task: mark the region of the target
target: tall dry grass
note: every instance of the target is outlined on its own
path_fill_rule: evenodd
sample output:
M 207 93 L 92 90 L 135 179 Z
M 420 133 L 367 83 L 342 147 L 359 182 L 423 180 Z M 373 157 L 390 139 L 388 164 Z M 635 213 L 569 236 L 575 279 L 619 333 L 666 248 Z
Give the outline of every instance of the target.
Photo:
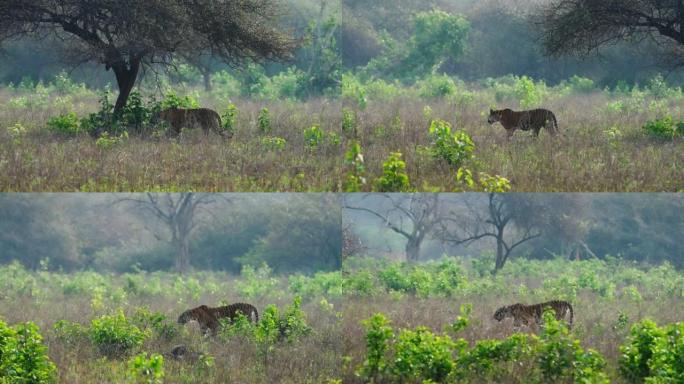
M 48 132 L 45 126 L 49 118 L 71 109 L 82 115 L 97 110 L 97 96 L 74 98 L 69 109 L 52 97 L 41 107 L 17 107 L 10 104 L 16 94 L 0 90 L 0 191 L 146 191 L 150 190 L 243 191 L 340 191 L 345 175 L 344 154 L 349 145 L 342 131 L 342 109 L 346 106 L 357 110 L 357 122 L 368 182 L 363 189 L 370 191 L 374 180 L 382 174 L 382 165 L 392 151 L 402 152 L 412 187 L 420 191 L 452 191 L 464 188 L 455 179 L 456 169 L 432 158 L 422 148 L 430 145 L 427 130 L 431 119 L 443 119 L 472 136 L 476 146 L 475 159 L 465 165 L 475 173 L 483 172 L 508 178 L 515 192 L 583 191 L 587 192 L 684 191 L 684 140 L 663 141 L 649 137 L 642 129 L 644 122 L 663 116 L 663 111 L 644 108 L 629 112 L 616 112 L 605 106 L 615 99 L 605 94 L 571 95 L 552 99 L 544 105 L 556 112 L 563 136 L 553 139 L 545 131 L 536 140 L 527 132 L 518 132 L 509 142 L 501 125 L 489 126 L 486 121 L 492 95 L 483 95 L 467 102 L 444 99 L 426 100 L 405 97 L 372 102 L 362 111 L 346 102 L 321 99 L 304 102 L 282 101 L 235 101 L 239 111 L 236 134 L 231 140 L 190 131 L 178 139 L 133 137 L 109 149 L 101 148 L 87 135 L 67 139 Z M 262 144 L 262 135 L 257 128 L 258 113 L 264 107 L 269 107 L 273 131 L 269 135 L 287 140 L 284 150 L 269 149 Z M 303 130 L 317 124 L 325 131 L 335 133 L 342 139 L 339 145 L 325 143 L 313 149 L 304 144 Z M 28 132 L 17 139 L 7 130 L 18 122 Z M 682 112 L 676 99 L 665 103 L 674 116 L 681 118 Z M 221 110 L 220 102 L 209 99 L 204 105 Z M 499 107 L 516 107 L 516 102 L 500 102 Z M 427 104 L 433 110 L 429 117 L 422 112 Z

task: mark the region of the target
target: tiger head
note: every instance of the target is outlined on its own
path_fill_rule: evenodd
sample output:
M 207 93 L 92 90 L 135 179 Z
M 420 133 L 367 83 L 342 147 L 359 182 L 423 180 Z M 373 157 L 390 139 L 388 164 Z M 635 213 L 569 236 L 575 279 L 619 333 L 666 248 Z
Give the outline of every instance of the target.
M 501 321 L 509 315 L 510 308 L 507 305 L 496 310 L 494 314 L 494 319 L 500 322 Z
M 496 110 L 490 109 L 490 113 L 489 115 L 488 122 L 490 125 L 499 122 L 503 119 L 505 113 L 512 112 L 512 110 L 508 109 L 500 110 Z
M 180 324 L 184 324 L 190 321 L 199 321 L 201 317 L 201 311 L 207 312 L 209 308 L 205 305 L 192 309 L 186 311 L 182 313 L 179 317 L 177 321 Z

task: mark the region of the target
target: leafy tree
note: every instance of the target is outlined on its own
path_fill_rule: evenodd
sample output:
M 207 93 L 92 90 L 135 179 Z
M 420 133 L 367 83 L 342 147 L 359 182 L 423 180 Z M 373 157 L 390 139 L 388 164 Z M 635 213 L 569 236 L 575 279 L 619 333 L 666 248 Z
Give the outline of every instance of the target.
M 521 219 L 527 213 L 519 211 L 516 206 L 515 195 L 489 193 L 484 205 L 480 202 L 466 203 L 469 213 L 459 219 L 457 214 L 451 213 L 451 217 L 444 221 L 439 231 L 439 236 L 443 241 L 454 244 L 469 244 L 475 241 L 489 238 L 495 240 L 496 248 L 496 259 L 494 273 L 502 269 L 514 250 L 521 245 L 542 235 L 540 223 Z
M 176 250 L 176 270 L 180 273 L 187 272 L 190 266 L 190 239 L 201 222 L 198 212 L 202 207 L 214 203 L 215 199 L 209 194 L 197 194 L 189 192 L 188 193 L 170 194 L 172 193 L 158 194 L 148 193 L 142 196 L 122 199 L 118 201 L 130 204 L 138 213 L 155 217 L 167 229 L 171 236 L 170 242 Z
M 468 34 L 470 27 L 469 23 L 463 16 L 451 14 L 443 11 L 433 10 L 433 11 L 417 13 L 413 19 L 412 35 L 405 45 L 387 35 L 385 53 L 381 56 L 374 59 L 366 66 L 366 71 L 370 74 L 390 75 L 404 79 L 415 79 L 435 72 L 448 60 L 455 60 L 461 57 L 465 51 Z
M 380 194 L 375 196 L 381 197 L 384 201 L 378 204 L 356 201 L 354 197 L 347 199 L 344 203 L 344 209 L 365 212 L 381 220 L 390 229 L 406 239 L 405 252 L 408 261 L 415 262 L 419 260 L 421 247 L 425 239 L 437 229 L 439 224 L 446 220 L 446 212 L 441 205 L 440 196 L 436 194 Z
M 557 56 L 568 54 L 587 54 L 597 50 L 603 46 L 626 40 L 638 41 L 650 37 L 664 48 L 670 58 L 675 59 L 677 64 L 682 65 L 681 54 L 684 42 L 684 1 L 637 0 L 555 0 L 541 6 L 534 19 L 540 30 L 543 48 L 550 55 Z
M 239 64 L 252 59 L 280 59 L 288 57 L 297 44 L 290 36 L 278 30 L 277 25 L 281 10 L 278 2 L 268 0 L 221 1 L 199 0 L 191 2 L 176 0 L 165 1 L 109 0 L 83 1 L 79 0 L 3 0 L 0 4 L 0 42 L 13 38 L 24 36 L 44 37 L 52 34 L 68 43 L 68 60 L 74 62 L 94 61 L 104 65 L 106 70 L 113 69 L 120 92 L 115 107 L 115 115 L 122 111 L 142 69 L 169 64 L 174 56 L 188 57 L 194 53 L 209 53 L 229 63 Z

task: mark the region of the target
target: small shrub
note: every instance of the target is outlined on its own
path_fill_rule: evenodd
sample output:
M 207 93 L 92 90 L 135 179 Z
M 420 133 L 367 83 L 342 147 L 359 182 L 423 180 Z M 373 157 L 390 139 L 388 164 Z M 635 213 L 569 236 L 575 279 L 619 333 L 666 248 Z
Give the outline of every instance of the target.
M 575 75 L 569 79 L 569 84 L 571 88 L 574 92 L 581 93 L 589 93 L 593 92 L 596 88 L 595 89 L 595 84 L 593 80 Z
M 313 126 L 303 131 L 304 141 L 305 145 L 311 149 L 317 148 L 322 142 L 324 138 L 324 133 L 322 129 L 321 129 L 319 125 L 313 125 Z
M 155 333 L 157 337 L 169 340 L 173 339 L 178 333 L 178 329 L 174 323 L 169 321 L 165 314 L 158 312 L 153 312 L 146 308 L 138 308 L 132 317 L 132 322 L 142 329 L 150 329 Z
M 47 125 L 48 129 L 52 132 L 62 135 L 71 136 L 76 135 L 82 132 L 81 123 L 78 117 L 75 112 L 70 112 L 70 113 L 54 117 L 48 120 Z
M 151 354 L 148 359 L 147 353 L 141 353 L 131 358 L 128 363 L 128 374 L 129 382 L 137 384 L 160 384 L 164 382 L 164 361 L 163 356 L 156 354 Z
M 451 351 L 457 346 L 450 337 L 437 335 L 425 327 L 420 326 L 413 330 L 403 330 L 399 335 L 395 346 L 395 355 L 392 364 L 392 372 L 401 378 L 402 382 L 406 381 L 431 382 L 444 382 L 455 366 Z
M 432 153 L 433 157 L 445 160 L 448 164 L 458 168 L 466 161 L 472 159 L 475 146 L 472 140 L 468 134 L 462 131 L 451 133 L 451 126 L 448 122 L 441 120 L 433 120 L 429 128 L 429 135 L 432 142 Z
M 349 168 L 343 188 L 344 192 L 360 192 L 362 188 L 366 183 L 364 158 L 361 152 L 361 147 L 359 141 L 352 141 L 348 150 L 345 154 L 344 164 Z
M 172 108 L 180 108 L 191 109 L 200 107 L 199 101 L 194 97 L 190 95 L 187 95 L 181 98 L 174 91 L 170 91 L 165 95 L 164 99 L 157 107 L 158 110 L 164 110 Z
M 606 365 L 605 359 L 599 354 L 591 349 L 586 351 L 580 346 L 580 342 L 569 334 L 567 327 L 561 322 L 556 320 L 552 311 L 548 310 L 544 314 L 544 324 L 537 348 L 537 363 L 542 375 L 544 382 L 567 378 L 573 378 L 575 382 L 585 383 L 609 383 L 606 375 L 603 371 Z
M 649 367 L 653 380 L 646 380 L 650 383 L 680 383 L 684 382 L 684 323 L 674 323 L 664 328 L 665 334 L 656 340 L 653 350 L 652 356 L 649 362 Z
M 376 180 L 376 189 L 380 192 L 410 192 L 410 185 L 409 178 L 405 171 L 406 165 L 401 159 L 402 154 L 398 152 L 392 152 L 387 160 L 383 164 L 383 176 L 382 176 Z
M 47 355 L 47 348 L 43 343 L 43 338 L 37 326 L 31 322 L 20 324 L 10 327 L 0 319 L 0 383 L 33 383 L 38 384 L 54 382 L 56 368 Z
M 387 368 L 387 363 L 385 359 L 385 355 L 388 348 L 388 344 L 394 337 L 394 332 L 388 319 L 381 313 L 377 313 L 367 320 L 363 321 L 363 325 L 366 330 L 365 341 L 366 339 L 366 357 L 361 367 L 357 372 L 362 378 L 367 379 L 373 382 L 378 376 L 383 374 Z
M 102 133 L 96 141 L 96 146 L 101 149 L 106 150 L 110 149 L 115 146 L 125 141 L 129 138 L 128 132 L 124 131 L 121 135 L 117 136 L 112 136 L 107 132 Z
M 235 104 L 231 103 L 230 102 L 226 110 L 221 116 L 223 126 L 222 127 L 223 131 L 230 135 L 234 134 L 237 128 L 237 122 L 238 110 Z
M 108 357 L 118 357 L 128 353 L 133 349 L 141 346 L 146 336 L 147 335 L 125 317 L 123 310 L 120 309 L 115 315 L 108 316 L 106 315 L 92 320 L 89 332 L 90 339 L 99 349 L 102 354 Z
M 671 116 L 664 117 L 666 118 L 650 121 L 645 124 L 643 128 L 648 134 L 657 138 L 670 140 L 677 136 L 684 135 L 684 122 L 674 122 Z
M 26 135 L 27 131 L 25 127 L 20 123 L 16 123 L 16 124 L 12 126 L 7 128 L 7 131 L 12 140 L 13 145 L 20 145 L 22 142 L 23 137 Z
M 271 125 L 270 114 L 268 108 L 263 108 L 260 112 L 258 116 L 258 127 L 259 131 L 263 134 L 268 134 L 270 133 L 272 129 Z
M 425 99 L 431 99 L 444 97 L 454 95 L 457 90 L 456 84 L 452 78 L 445 75 L 430 75 L 418 83 L 419 91 L 420 96 Z
M 625 345 L 620 346 L 619 371 L 623 377 L 634 382 L 641 382 L 646 378 L 651 376 L 651 370 L 649 366 L 649 362 L 654 353 L 658 340 L 664 337 L 665 333 L 655 322 L 647 319 L 633 325 Z
M 540 104 L 542 100 L 541 90 L 539 89 L 539 85 L 535 84 L 534 80 L 526 76 L 521 77 L 516 79 L 514 87 L 514 92 L 517 99 L 519 100 L 521 107 L 526 108 L 530 108 L 536 106 Z
M 342 129 L 343 133 L 348 137 L 354 138 L 357 137 L 357 118 L 356 114 L 354 110 L 348 108 L 344 108 L 343 110 Z
M 261 139 L 261 144 L 264 149 L 270 151 L 281 151 L 285 149 L 287 142 L 284 138 L 267 136 Z

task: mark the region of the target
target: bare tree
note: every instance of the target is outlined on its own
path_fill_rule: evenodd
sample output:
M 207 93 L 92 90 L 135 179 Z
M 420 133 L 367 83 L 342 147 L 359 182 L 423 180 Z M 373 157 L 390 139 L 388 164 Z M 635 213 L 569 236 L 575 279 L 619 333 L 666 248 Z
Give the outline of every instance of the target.
M 130 204 L 139 214 L 152 215 L 170 232 L 170 241 L 177 252 L 175 268 L 180 274 L 188 271 L 190 267 L 190 256 L 189 243 L 194 232 L 202 221 L 198 218 L 198 211 L 201 206 L 205 206 L 215 202 L 214 196 L 210 194 L 180 193 L 175 194 L 167 193 L 162 194 L 152 193 L 147 193 L 138 197 L 123 198 L 116 201 Z
M 452 212 L 447 219 L 442 221 L 442 224 L 437 232 L 437 236 L 443 241 L 451 243 L 455 245 L 460 244 L 468 245 L 479 240 L 489 238 L 494 239 L 496 243 L 496 256 L 495 269 L 491 273 L 497 273 L 506 263 L 514 249 L 526 242 L 541 236 L 541 232 L 537 224 L 532 221 L 522 221 L 516 225 L 516 210 L 511 208 L 515 205 L 511 199 L 514 195 L 499 194 L 489 193 L 485 206 L 471 202 L 466 204 L 468 212 L 466 215 L 458 215 Z
M 432 193 L 417 194 L 379 194 L 365 195 L 370 196 L 382 197 L 385 201 L 380 204 L 350 205 L 346 199 L 344 209 L 363 211 L 383 221 L 388 228 L 406 239 L 405 253 L 407 261 L 414 262 L 420 258 L 420 249 L 423 242 L 426 238 L 444 218 L 440 210 L 440 195 Z
M 114 71 L 120 92 L 114 110 L 116 115 L 123 109 L 142 69 L 169 65 L 174 56 L 186 57 L 206 53 L 217 57 L 230 64 L 240 64 L 248 60 L 269 59 L 282 59 L 288 57 L 298 44 L 292 37 L 278 30 L 278 21 L 282 11 L 278 1 L 272 0 L 217 1 L 213 0 L 152 0 L 148 1 L 132 0 L 1 0 L 0 5 L 0 41 L 25 36 L 40 38 L 53 35 L 65 42 L 69 48 L 69 61 L 78 62 L 95 61 Z
M 554 57 L 566 54 L 588 54 L 605 45 L 625 40 L 641 40 L 649 37 L 665 47 L 671 59 L 676 59 L 678 65 L 684 64 L 681 54 L 684 43 L 684 0 L 553 0 L 542 5 L 533 17 L 533 21 L 541 31 L 541 41 L 546 52 Z

